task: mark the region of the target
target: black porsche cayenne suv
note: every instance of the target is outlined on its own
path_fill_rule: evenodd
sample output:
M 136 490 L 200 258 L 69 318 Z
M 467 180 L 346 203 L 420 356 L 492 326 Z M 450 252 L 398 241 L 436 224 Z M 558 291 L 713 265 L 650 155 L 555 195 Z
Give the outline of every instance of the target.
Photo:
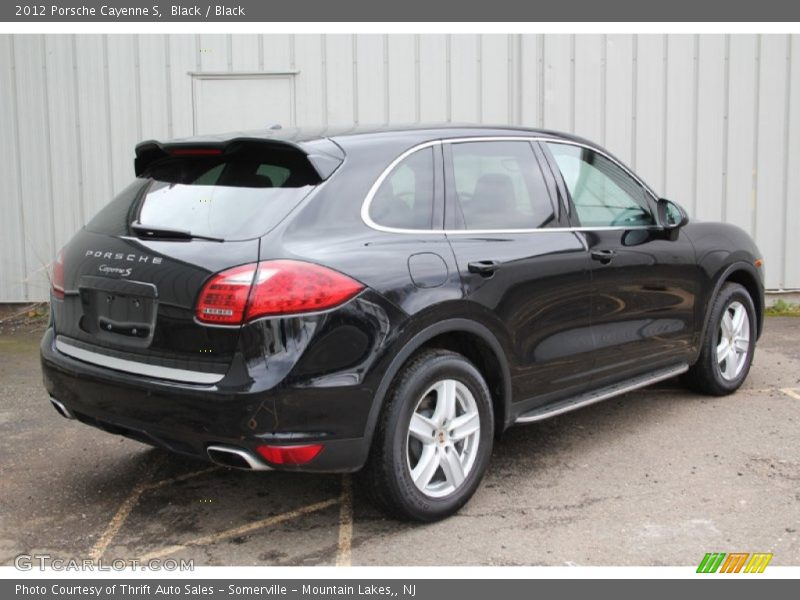
M 406 129 L 316 133 L 286 130 L 138 144 L 134 182 L 92 219 L 60 252 L 54 266 L 51 321 L 41 345 L 44 380 L 54 406 L 63 415 L 101 429 L 231 467 L 361 473 L 362 487 L 391 515 L 425 521 L 449 516 L 470 498 L 485 473 L 494 439 L 512 425 L 535 422 L 680 374 L 698 391 L 719 395 L 735 392 L 747 375 L 761 329 L 764 303 L 762 260 L 750 236 L 731 224 L 691 222 L 677 204 L 661 198 L 608 152 L 585 140 L 552 132 L 517 128 L 423 127 Z

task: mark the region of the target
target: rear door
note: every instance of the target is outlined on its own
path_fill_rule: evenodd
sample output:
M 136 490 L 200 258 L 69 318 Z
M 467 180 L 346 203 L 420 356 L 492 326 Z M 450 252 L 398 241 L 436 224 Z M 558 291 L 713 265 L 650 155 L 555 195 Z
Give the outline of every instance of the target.
M 66 246 L 63 252 L 65 291 L 63 300 L 53 299 L 57 350 L 76 358 L 129 373 L 191 383 L 212 384 L 222 379 L 235 358 L 240 327 L 207 325 L 194 318 L 197 297 L 213 273 L 259 260 L 259 238 L 281 221 L 320 182 L 320 176 L 296 148 L 277 149 L 273 146 L 267 149 L 241 148 L 226 149 L 181 147 L 176 151 L 166 148 L 159 156 L 147 161 L 139 178 L 110 203 Z
M 589 251 L 591 262 L 593 307 L 592 311 L 593 333 L 597 350 L 594 359 L 598 379 L 617 379 L 683 358 L 691 352 L 694 327 L 694 310 L 697 294 L 697 270 L 693 245 L 681 231 L 674 240 L 658 226 L 652 194 L 614 160 L 590 148 L 568 143 L 548 142 L 543 145 L 556 170 L 563 178 L 574 206 L 574 224 Z
M 509 358 L 515 401 L 526 401 L 525 409 L 584 389 L 589 381 L 593 348 L 590 325 L 591 303 L 588 253 L 578 236 L 567 228 L 568 218 L 551 173 L 544 165 L 540 149 L 525 139 L 493 141 L 463 141 L 443 144 L 445 152 L 448 236 L 456 257 L 466 297 L 487 311 L 503 330 L 511 350 Z

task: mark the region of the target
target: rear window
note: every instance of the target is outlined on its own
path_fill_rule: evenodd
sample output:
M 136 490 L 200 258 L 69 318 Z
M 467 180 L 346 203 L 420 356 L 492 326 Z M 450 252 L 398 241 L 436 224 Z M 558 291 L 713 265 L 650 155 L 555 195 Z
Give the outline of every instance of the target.
M 320 182 L 319 176 L 303 155 L 295 151 L 272 151 L 263 155 L 243 154 L 212 156 L 188 156 L 164 158 L 150 165 L 144 173 L 93 218 L 87 226 L 88 230 L 113 235 L 127 235 L 132 222 L 136 221 L 155 229 L 180 229 L 199 236 L 236 240 L 258 237 L 268 232 L 292 211 Z

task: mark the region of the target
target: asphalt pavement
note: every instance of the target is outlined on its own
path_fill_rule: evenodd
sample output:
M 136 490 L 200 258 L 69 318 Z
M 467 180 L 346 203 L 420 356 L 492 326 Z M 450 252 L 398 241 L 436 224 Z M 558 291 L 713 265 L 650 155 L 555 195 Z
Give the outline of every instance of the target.
M 65 559 L 193 559 L 195 565 L 697 565 L 706 552 L 772 552 L 772 565 L 800 565 L 800 318 L 768 318 L 749 379 L 740 391 L 731 397 L 711 398 L 688 392 L 674 380 L 538 424 L 511 429 L 496 445 L 488 475 L 472 500 L 459 514 L 437 524 L 421 525 L 390 521 L 370 505 L 349 477 L 234 471 L 174 455 L 67 420 L 53 410 L 42 387 L 38 356 L 39 328 L 0 331 L 0 564 L 12 564 L 18 554 L 46 554 Z

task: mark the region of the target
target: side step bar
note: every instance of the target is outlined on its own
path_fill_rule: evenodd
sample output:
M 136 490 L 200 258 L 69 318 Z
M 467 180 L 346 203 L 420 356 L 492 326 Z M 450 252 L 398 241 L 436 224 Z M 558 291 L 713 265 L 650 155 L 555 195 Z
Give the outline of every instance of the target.
M 574 397 L 559 401 L 553 404 L 535 408 L 517 417 L 515 423 L 522 424 L 540 421 L 594 404 L 673 377 L 688 371 L 689 366 L 685 363 L 672 366 L 648 373 L 625 381 Z

